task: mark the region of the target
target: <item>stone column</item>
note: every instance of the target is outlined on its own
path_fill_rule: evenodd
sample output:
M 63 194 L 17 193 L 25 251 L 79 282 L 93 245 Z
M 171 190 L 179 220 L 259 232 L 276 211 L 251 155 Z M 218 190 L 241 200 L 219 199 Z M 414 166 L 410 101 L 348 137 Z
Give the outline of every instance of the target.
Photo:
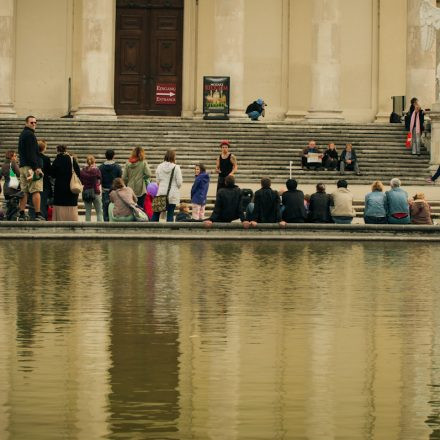
M 340 107 L 340 34 L 339 30 L 340 26 L 340 5 L 339 0 L 313 0 L 313 38 L 312 85 L 311 107 L 305 119 L 327 121 L 343 119 Z
M 406 89 L 407 107 L 409 107 L 409 102 L 412 97 L 417 97 L 422 108 L 430 108 L 435 101 L 436 54 L 435 53 L 436 48 L 434 43 L 431 47 L 423 47 L 422 42 L 422 28 L 420 24 L 420 11 L 422 0 L 408 0 L 407 7 L 407 34 Z M 431 0 L 432 4 L 435 5 L 435 0 Z
M 245 0 L 215 0 L 215 6 L 214 57 L 214 74 L 220 76 L 230 76 L 231 89 L 230 102 L 230 117 L 245 117 L 244 110 L 243 94 L 244 82 L 244 38 L 245 26 L 244 22 Z
M 430 153 L 430 169 L 435 172 L 440 164 L 440 102 L 433 104 L 430 114 L 431 124 L 431 130 Z
M 16 116 L 14 105 L 14 80 L 15 36 L 15 0 L 1 0 L 0 3 L 0 117 L 7 117 Z
M 115 118 L 113 99 L 114 93 L 114 63 L 115 19 L 116 9 L 115 0 L 83 0 L 82 7 L 81 77 L 80 104 L 75 116 L 79 118 Z

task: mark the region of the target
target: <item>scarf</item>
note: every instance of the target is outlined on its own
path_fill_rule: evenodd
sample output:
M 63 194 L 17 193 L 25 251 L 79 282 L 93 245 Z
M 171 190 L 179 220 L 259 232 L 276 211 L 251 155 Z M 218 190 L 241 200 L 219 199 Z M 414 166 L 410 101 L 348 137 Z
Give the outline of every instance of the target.
M 419 112 L 413 111 L 411 118 L 410 127 L 410 132 L 412 133 L 414 128 L 414 124 L 415 124 L 416 130 L 416 134 L 420 134 L 421 133 L 420 128 L 420 123 Z M 416 118 L 416 114 L 417 112 L 417 116 Z

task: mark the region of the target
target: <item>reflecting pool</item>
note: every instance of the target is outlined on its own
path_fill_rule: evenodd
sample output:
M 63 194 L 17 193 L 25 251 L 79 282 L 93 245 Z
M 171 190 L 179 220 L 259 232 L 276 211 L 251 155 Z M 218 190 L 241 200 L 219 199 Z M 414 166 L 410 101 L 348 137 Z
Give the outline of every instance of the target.
M 440 439 L 440 245 L 420 243 L 345 243 L 301 242 L 121 241 L 0 241 L 0 440 L 96 439 L 330 439 L 401 440 Z

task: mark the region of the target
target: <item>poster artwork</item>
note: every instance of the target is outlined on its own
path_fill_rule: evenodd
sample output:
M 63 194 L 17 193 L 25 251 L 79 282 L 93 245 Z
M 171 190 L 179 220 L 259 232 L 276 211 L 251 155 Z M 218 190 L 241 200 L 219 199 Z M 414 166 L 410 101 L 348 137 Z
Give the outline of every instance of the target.
M 210 113 L 218 113 L 229 114 L 229 101 L 230 77 L 204 77 L 203 94 L 204 99 L 203 102 L 204 106 L 203 111 L 205 114 Z

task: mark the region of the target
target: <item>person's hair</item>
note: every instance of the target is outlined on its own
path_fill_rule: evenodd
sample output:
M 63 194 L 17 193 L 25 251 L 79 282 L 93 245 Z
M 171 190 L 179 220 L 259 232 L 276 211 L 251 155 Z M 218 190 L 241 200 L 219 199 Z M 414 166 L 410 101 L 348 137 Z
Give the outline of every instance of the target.
M 115 178 L 112 183 L 112 189 L 115 190 L 123 188 L 125 186 L 124 182 L 122 178 L 118 177 L 119 178 Z
M 346 149 L 347 147 L 351 147 L 352 149 L 352 144 L 351 143 L 347 143 L 346 145 Z
M 196 164 L 197 167 L 199 167 L 201 173 L 206 172 L 206 168 L 204 164 L 200 163 Z
M 309 202 L 311 198 L 310 194 L 305 194 L 304 196 L 304 200 L 308 202 Z
M 13 150 L 7 150 L 5 154 L 5 158 L 9 160 L 12 160 L 13 156 L 17 153 Z
M 425 200 L 426 198 L 425 199 L 425 194 L 421 192 L 417 192 L 413 198 L 415 200 Z
M 230 175 L 227 175 L 225 179 L 225 185 L 228 187 L 233 187 L 235 184 L 235 180 L 234 176 Z
M 140 161 L 143 161 L 145 157 L 145 152 L 143 148 L 141 147 L 134 147 L 131 153 L 131 158 L 136 158 Z
M 57 153 L 65 153 L 67 151 L 67 147 L 64 145 L 59 145 L 55 148 L 57 149 Z
M 336 146 L 334 142 L 330 142 L 328 145 L 329 148 L 331 145 L 335 146 L 335 150 L 336 148 Z
M 86 159 L 86 162 L 88 166 L 90 166 L 96 163 L 95 157 L 92 155 L 88 155 Z
M 287 189 L 291 191 L 296 190 L 297 186 L 297 181 L 294 179 L 289 179 L 286 181 L 286 185 Z
M 316 191 L 320 193 L 324 193 L 326 189 L 326 187 L 324 183 L 318 183 L 316 186 Z
M 168 162 L 175 163 L 176 155 L 176 154 L 175 150 L 171 149 L 169 150 L 167 150 L 164 156 L 164 161 Z
M 419 98 L 413 97 L 410 102 L 412 106 L 413 105 L 419 100 L 417 99 Z
M 261 187 L 266 189 L 271 187 L 271 179 L 267 177 L 263 177 L 262 179 L 261 177 Z
M 105 153 L 105 156 L 107 160 L 112 160 L 114 157 L 115 153 L 113 149 L 107 149 Z
M 180 212 L 185 212 L 189 211 L 189 207 L 187 203 L 183 202 L 181 204 L 180 202 L 179 208 L 178 208 Z
M 401 182 L 400 179 L 396 178 L 392 178 L 390 182 L 390 186 L 393 188 L 397 188 L 401 186 Z
M 46 150 L 47 146 L 47 143 L 45 139 L 42 139 L 37 141 L 39 149 L 39 152 L 42 153 Z
M 347 188 L 348 186 L 348 184 L 346 180 L 342 179 L 341 179 L 337 181 L 337 188 Z
M 377 180 L 375 181 L 374 181 L 371 187 L 371 190 L 374 191 L 378 191 L 383 192 L 384 188 L 384 186 L 382 182 L 378 180 Z
M 30 115 L 26 117 L 25 122 L 28 123 L 30 118 L 36 119 L 36 117 L 32 115 Z

